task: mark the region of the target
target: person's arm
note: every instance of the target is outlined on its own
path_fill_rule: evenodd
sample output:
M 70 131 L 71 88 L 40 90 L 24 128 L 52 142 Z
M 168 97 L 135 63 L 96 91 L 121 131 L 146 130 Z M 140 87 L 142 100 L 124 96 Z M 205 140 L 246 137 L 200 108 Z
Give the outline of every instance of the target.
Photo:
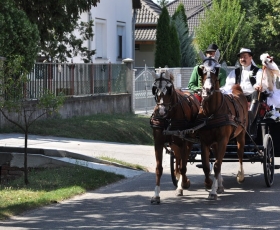
M 257 90 L 260 90 L 260 88 L 263 93 L 268 88 L 266 83 L 264 79 L 263 78 L 263 70 L 261 69 L 259 69 L 256 75 L 256 85 L 255 83 L 253 87 Z M 268 77 L 267 75 L 266 78 Z
M 235 70 L 232 70 L 226 78 L 225 81 L 225 85 L 221 87 L 220 86 L 220 90 L 224 93 L 228 94 L 232 93 L 232 87 L 235 83 Z
M 223 87 L 225 85 L 227 76 L 226 75 L 226 71 L 222 68 L 220 68 L 219 77 L 219 81 L 220 87 Z
M 202 86 L 201 88 L 199 77 L 200 77 L 198 73 L 198 66 L 195 66 L 191 75 L 191 77 L 188 84 L 188 89 L 193 90 L 191 91 L 196 91 L 201 90 Z

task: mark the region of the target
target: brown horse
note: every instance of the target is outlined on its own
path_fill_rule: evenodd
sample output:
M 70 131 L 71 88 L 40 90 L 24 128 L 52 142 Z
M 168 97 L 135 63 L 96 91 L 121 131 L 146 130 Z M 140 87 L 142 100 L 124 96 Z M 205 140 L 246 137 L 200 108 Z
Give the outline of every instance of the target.
M 201 65 L 200 72 L 203 87 L 202 92 L 202 109 L 198 116 L 198 120 L 206 120 L 206 126 L 199 130 L 199 135 L 201 143 L 201 149 L 203 169 L 205 176 L 205 186 L 211 189 L 208 199 L 217 199 L 217 193 L 224 193 L 223 183 L 222 185 L 221 166 L 229 140 L 236 138 L 237 144 L 237 151 L 240 167 L 237 176 L 237 181 L 241 184 L 244 180 L 243 158 L 244 150 L 246 129 L 248 122 L 248 108 L 247 101 L 239 84 L 232 87 L 232 94 L 224 94 L 220 91 L 219 80 L 218 78 L 220 65 L 214 58 L 206 58 L 202 52 L 199 52 L 203 61 L 203 65 Z M 209 151 L 211 147 L 215 155 L 214 172 L 214 181 L 211 180 L 209 176 L 210 172 L 209 165 Z
M 174 77 L 167 69 L 165 72 L 161 72 L 159 76 L 155 74 L 156 79 L 152 89 L 152 91 L 155 96 L 156 105 L 150 122 L 153 129 L 154 145 L 156 161 L 156 185 L 154 195 L 151 201 L 152 204 L 160 204 L 160 181 L 163 170 L 162 164 L 163 156 L 163 149 L 166 143 L 168 143 L 175 156 L 176 161 L 175 174 L 178 180 L 178 185 L 176 191 L 177 196 L 183 196 L 183 188 L 187 188 L 190 186 L 190 182 L 186 175 L 186 168 L 187 162 L 190 152 L 192 149 L 192 143 L 185 138 L 174 135 L 165 135 L 164 132 L 168 127 L 168 130 L 185 130 L 192 127 L 199 111 L 199 107 L 200 105 L 197 99 L 189 93 L 183 93 L 182 91 L 175 89 L 173 83 Z

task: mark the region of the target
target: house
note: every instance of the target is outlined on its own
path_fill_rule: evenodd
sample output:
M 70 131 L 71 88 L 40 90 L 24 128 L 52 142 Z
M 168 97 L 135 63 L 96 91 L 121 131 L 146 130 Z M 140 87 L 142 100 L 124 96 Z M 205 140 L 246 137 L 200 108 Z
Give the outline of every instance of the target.
M 137 9 L 136 17 L 135 32 L 135 55 L 134 59 L 135 67 L 142 67 L 146 64 L 149 68 L 154 66 L 154 61 L 156 37 L 156 33 L 157 21 L 160 15 L 161 11 L 161 7 L 156 4 L 151 0 L 141 0 L 142 9 Z M 183 3 L 185 8 L 188 22 L 189 30 L 190 34 L 194 32 L 195 28 L 199 25 L 199 19 L 204 16 L 204 11 L 205 7 L 210 7 L 212 3 L 212 0 L 176 0 L 167 4 L 167 9 L 170 15 L 172 16 L 180 3 Z
M 97 5 L 97 7 L 92 7 L 89 12 L 85 12 L 81 14 L 81 21 L 88 22 L 91 18 L 94 22 L 93 30 L 94 36 L 84 44 L 90 50 L 96 50 L 96 54 L 92 58 L 92 63 L 100 64 L 109 63 L 121 63 L 123 59 L 128 58 L 133 59 L 134 53 L 134 24 L 133 17 L 135 9 L 140 8 L 141 4 L 140 0 L 102 0 Z M 70 60 L 76 63 L 83 63 L 81 57 L 77 56 Z M 77 30 L 74 35 L 79 36 L 79 32 Z

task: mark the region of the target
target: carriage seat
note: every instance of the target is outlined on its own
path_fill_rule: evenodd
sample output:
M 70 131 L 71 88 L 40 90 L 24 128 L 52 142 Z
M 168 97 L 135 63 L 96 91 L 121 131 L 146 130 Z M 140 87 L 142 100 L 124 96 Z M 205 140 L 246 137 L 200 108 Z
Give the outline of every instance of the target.
M 184 92 L 188 92 L 193 94 L 198 100 L 201 105 L 202 98 L 201 95 L 201 91 L 200 90 L 196 91 L 194 91 L 188 88 L 181 88 L 181 91 Z

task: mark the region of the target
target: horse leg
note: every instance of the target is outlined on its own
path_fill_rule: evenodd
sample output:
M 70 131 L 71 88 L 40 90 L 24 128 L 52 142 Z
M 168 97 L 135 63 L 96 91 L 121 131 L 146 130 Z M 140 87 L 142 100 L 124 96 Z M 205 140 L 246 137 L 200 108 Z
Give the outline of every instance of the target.
M 222 179 L 221 169 L 219 175 L 218 173 L 217 184 L 218 182 L 217 194 L 221 194 L 224 193 L 223 178 Z M 217 143 L 214 143 L 212 146 L 212 151 L 214 151 L 214 153 L 218 151 L 217 148 L 218 144 L 217 146 Z M 211 172 L 211 163 L 210 165 L 210 174 Z
M 243 183 L 245 180 L 245 178 L 243 166 L 243 158 L 245 142 L 245 131 L 243 131 L 236 137 L 237 143 L 237 153 L 239 160 L 239 169 L 237 175 L 237 182 L 239 183 Z
M 174 172 L 178 180 L 177 187 L 175 192 L 176 196 L 182 196 L 183 194 L 183 189 L 188 188 L 189 188 L 190 184 L 190 182 L 186 175 L 186 171 L 187 155 L 187 150 L 185 145 L 181 146 L 180 147 L 174 144 L 170 146 L 174 152 L 176 160 L 176 168 L 175 172 Z
M 163 169 L 162 165 L 163 155 L 163 145 L 164 141 L 163 136 L 160 132 L 159 130 L 154 131 L 155 152 L 156 162 L 156 184 L 154 192 L 154 195 L 151 200 L 151 204 L 160 204 L 160 180 L 162 175 Z
M 223 179 L 221 173 L 221 171 L 218 176 L 218 185 L 217 194 L 221 194 L 224 193 Z
M 214 166 L 214 181 L 210 192 L 208 198 L 210 200 L 217 200 L 217 192 L 221 193 L 225 191 L 224 190 L 222 183 L 221 168 L 222 162 L 226 148 L 227 142 L 225 137 L 221 142 L 217 143 L 217 147 L 215 151 L 216 155 L 216 160 Z
M 188 189 L 190 186 L 190 181 L 186 175 L 187 169 L 187 162 L 190 152 L 192 148 L 192 143 L 187 143 L 189 142 L 185 141 L 184 140 L 183 145 L 180 149 L 180 154 L 181 158 L 180 165 L 180 177 L 178 183 L 178 185 L 176 191 L 176 195 L 178 196 L 182 196 L 183 194 L 183 189 Z
M 201 145 L 201 156 L 203 169 L 205 177 L 205 182 L 204 182 L 206 190 L 211 188 L 213 183 L 211 179 L 210 178 L 210 172 L 209 155 L 209 151 L 210 147 L 205 145 L 202 142 Z

